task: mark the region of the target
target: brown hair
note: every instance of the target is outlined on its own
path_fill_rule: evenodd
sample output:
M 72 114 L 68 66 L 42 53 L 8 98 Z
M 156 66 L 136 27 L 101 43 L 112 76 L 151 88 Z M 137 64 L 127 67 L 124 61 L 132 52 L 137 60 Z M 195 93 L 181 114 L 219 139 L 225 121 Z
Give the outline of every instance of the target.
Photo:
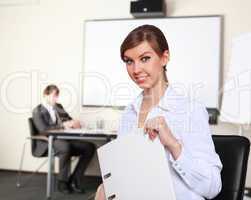
M 54 91 L 56 91 L 56 94 L 59 95 L 59 88 L 55 85 L 52 84 L 47 86 L 46 87 L 43 92 L 44 95 L 49 95 Z
M 129 33 L 121 45 L 120 50 L 120 55 L 122 60 L 124 61 L 124 54 L 126 50 L 133 48 L 137 46 L 141 43 L 145 41 L 147 41 L 158 55 L 161 56 L 163 55 L 164 51 L 168 51 L 169 54 L 169 46 L 167 41 L 163 33 L 160 29 L 155 26 L 151 25 L 143 25 L 136 28 Z M 166 69 L 166 66 L 163 66 L 164 70 L 164 77 L 167 82 L 167 78 L 165 73 Z

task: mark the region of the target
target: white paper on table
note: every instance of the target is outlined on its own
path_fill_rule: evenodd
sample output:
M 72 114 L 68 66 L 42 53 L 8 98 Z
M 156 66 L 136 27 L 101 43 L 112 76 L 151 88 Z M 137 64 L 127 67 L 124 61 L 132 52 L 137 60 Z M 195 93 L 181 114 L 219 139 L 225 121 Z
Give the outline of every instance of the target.
M 147 200 L 174 200 L 176 199 L 174 191 L 173 184 L 168 162 L 166 157 L 166 153 L 163 146 L 158 139 L 151 141 L 148 137 L 143 134 L 143 130 L 141 130 L 139 134 L 132 133 L 114 140 L 98 149 L 98 155 L 106 197 L 109 200 L 138 200 L 142 199 Z
M 74 129 L 71 128 L 67 129 L 63 129 L 63 132 L 68 133 L 77 134 L 75 133 L 84 134 L 99 134 L 112 135 L 116 135 L 117 133 L 117 131 L 106 129 L 90 129 L 82 128 Z

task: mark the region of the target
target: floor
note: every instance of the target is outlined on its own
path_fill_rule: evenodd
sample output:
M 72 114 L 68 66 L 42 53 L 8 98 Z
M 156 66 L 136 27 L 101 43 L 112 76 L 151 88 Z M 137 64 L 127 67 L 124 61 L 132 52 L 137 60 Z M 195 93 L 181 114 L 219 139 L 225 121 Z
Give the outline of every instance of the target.
M 46 198 L 45 194 L 46 194 L 46 174 L 37 174 L 30 179 L 30 174 L 25 174 L 22 176 L 21 187 L 19 188 L 16 187 L 16 178 L 17 172 L 3 171 L 0 170 L 0 200 L 45 200 Z M 97 187 L 101 183 L 101 179 L 98 177 L 86 177 L 82 184 L 85 185 L 86 190 L 86 194 L 77 194 L 75 193 L 67 195 L 60 193 L 56 191 L 53 193 L 52 200 L 94 200 L 91 198 L 95 192 Z M 245 197 L 244 200 L 251 200 L 251 197 Z
M 30 179 L 30 174 L 25 174 L 22 176 L 21 187 L 19 188 L 16 187 L 16 172 L 0 171 L 0 200 L 46 200 L 46 174 L 37 174 Z M 67 195 L 60 193 L 56 191 L 53 193 L 52 200 L 88 200 L 88 199 L 92 200 L 94 198 L 90 198 L 95 192 L 97 187 L 101 181 L 99 177 L 87 177 L 83 183 L 86 187 L 86 194 L 77 194 L 75 193 Z

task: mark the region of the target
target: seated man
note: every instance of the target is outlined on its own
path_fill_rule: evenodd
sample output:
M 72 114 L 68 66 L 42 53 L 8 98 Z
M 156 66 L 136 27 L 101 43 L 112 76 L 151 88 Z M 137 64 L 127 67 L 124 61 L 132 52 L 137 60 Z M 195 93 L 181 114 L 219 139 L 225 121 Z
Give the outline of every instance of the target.
M 59 158 L 59 164 L 58 185 L 58 191 L 65 193 L 70 193 L 73 191 L 80 192 L 84 192 L 83 186 L 81 188 L 81 182 L 84 172 L 88 165 L 95 151 L 95 147 L 92 143 L 83 141 L 71 140 L 55 140 L 53 144 L 54 149 L 56 154 Z M 48 130 L 63 128 L 81 128 L 79 121 L 72 119 L 69 115 L 64 109 L 62 105 L 57 103 L 57 101 L 59 94 L 59 88 L 55 85 L 48 85 L 45 89 L 43 93 L 44 97 L 44 101 L 35 108 L 34 109 L 32 114 L 34 123 L 39 132 L 42 133 Z M 36 147 L 36 151 L 41 155 L 46 154 L 48 145 L 45 141 L 38 141 Z M 79 160 L 73 173 L 70 176 L 71 156 L 79 156 Z

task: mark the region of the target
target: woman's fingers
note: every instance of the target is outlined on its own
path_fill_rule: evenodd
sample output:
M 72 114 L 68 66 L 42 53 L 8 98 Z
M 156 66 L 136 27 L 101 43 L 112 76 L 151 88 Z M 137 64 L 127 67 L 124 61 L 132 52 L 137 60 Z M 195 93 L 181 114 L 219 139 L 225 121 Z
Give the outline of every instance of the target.
M 156 131 L 149 129 L 148 129 L 146 133 L 147 135 L 148 133 L 149 138 L 152 140 L 154 140 L 157 136 L 158 135 Z
M 154 130 L 152 130 L 151 133 L 151 139 L 154 140 L 157 136 L 158 135 L 156 131 Z
M 158 133 L 155 129 L 155 120 L 148 120 L 145 125 L 144 129 L 144 133 L 147 134 L 148 134 L 149 138 L 149 139 L 153 140 L 157 137 Z
M 150 140 L 153 140 L 153 137 L 150 131 L 148 134 Z
M 153 140 L 160 134 L 161 129 L 163 129 L 163 128 L 166 123 L 164 118 L 160 116 L 161 117 L 157 117 L 147 120 L 145 124 L 144 131 L 148 135 L 151 140 Z

